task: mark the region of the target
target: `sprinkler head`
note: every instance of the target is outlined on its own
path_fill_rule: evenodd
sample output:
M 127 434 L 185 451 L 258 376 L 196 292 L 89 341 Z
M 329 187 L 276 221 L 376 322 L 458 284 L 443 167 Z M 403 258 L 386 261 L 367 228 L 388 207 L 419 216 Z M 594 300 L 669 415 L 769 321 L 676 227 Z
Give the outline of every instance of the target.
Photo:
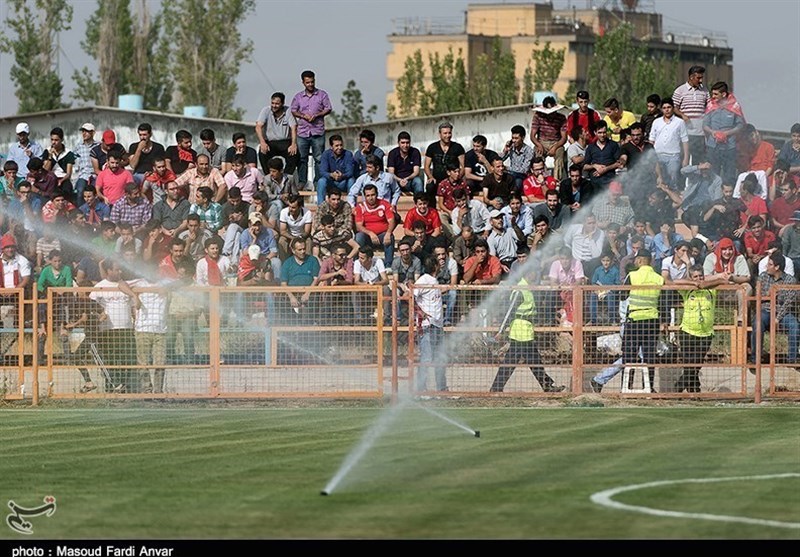
M 320 493 L 321 496 L 327 496 L 330 494 L 327 491 L 323 490 Z
M 474 435 L 476 438 L 480 438 L 481 434 L 480 436 L 480 432 L 481 431 L 477 430 L 474 433 Z

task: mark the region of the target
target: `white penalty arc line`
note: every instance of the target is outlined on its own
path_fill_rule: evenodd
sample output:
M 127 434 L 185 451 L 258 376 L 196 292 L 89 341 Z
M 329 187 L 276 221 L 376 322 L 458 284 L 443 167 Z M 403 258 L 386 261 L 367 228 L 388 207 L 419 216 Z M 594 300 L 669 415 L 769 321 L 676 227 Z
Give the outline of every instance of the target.
M 800 477 L 800 473 L 785 473 L 781 474 L 731 477 L 723 478 L 705 478 L 661 481 L 618 487 L 593 494 L 590 499 L 594 503 L 608 507 L 617 509 L 637 512 L 657 516 L 709 520 L 723 522 L 732 522 L 784 528 L 800 529 L 800 522 L 788 522 L 703 513 L 695 513 L 671 511 L 621 503 L 613 500 L 613 497 L 621 493 L 636 490 L 668 485 L 699 483 L 764 480 Z

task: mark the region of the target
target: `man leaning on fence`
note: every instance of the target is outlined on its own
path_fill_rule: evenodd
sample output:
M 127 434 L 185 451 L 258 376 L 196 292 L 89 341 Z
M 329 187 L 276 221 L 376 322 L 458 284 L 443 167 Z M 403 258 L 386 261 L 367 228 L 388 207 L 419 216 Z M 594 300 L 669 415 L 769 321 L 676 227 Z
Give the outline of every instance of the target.
M 784 272 L 785 260 L 781 253 L 773 252 L 768 257 L 766 271 L 758 276 L 760 287 L 759 295 L 767 299 L 761 303 L 761 315 L 755 317 L 761 321 L 761 333 L 760 338 L 755 337 L 758 323 L 754 320 L 751 342 L 751 348 L 754 354 L 750 361 L 754 361 L 756 342 L 763 343 L 763 334 L 769 330 L 773 318 L 777 325 L 777 330 L 787 332 L 788 338 L 788 351 L 785 362 L 793 366 L 797 362 L 800 345 L 800 323 L 796 315 L 797 290 L 783 288 L 797 284 L 797 280 L 792 276 Z M 777 287 L 776 300 L 776 307 L 772 308 L 768 297 L 773 286 Z

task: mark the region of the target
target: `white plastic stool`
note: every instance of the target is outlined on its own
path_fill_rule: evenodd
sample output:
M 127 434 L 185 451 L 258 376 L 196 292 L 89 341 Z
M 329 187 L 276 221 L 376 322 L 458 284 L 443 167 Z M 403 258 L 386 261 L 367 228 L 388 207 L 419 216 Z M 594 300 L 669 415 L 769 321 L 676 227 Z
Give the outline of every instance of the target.
M 651 385 L 649 375 L 649 371 L 647 366 L 625 366 L 623 371 L 621 393 L 651 393 Z M 635 383 L 636 381 L 636 371 L 640 372 L 642 387 L 637 389 L 636 386 L 629 388 L 629 385 L 632 378 Z

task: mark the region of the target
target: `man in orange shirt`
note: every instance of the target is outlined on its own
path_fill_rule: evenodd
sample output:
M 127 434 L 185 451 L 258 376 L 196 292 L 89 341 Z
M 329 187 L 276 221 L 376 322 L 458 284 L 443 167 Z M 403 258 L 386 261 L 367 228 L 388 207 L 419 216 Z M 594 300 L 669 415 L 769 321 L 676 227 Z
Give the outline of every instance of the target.
M 483 238 L 475 239 L 474 255 L 465 260 L 463 266 L 464 272 L 460 283 L 468 285 L 496 285 L 501 281 L 502 273 L 502 266 L 499 258 L 490 254 L 488 242 Z M 465 296 L 459 305 L 465 304 L 475 307 L 479 306 L 483 297 L 489 292 L 478 290 L 464 291 Z M 485 310 L 481 316 L 485 321 L 486 315 Z

